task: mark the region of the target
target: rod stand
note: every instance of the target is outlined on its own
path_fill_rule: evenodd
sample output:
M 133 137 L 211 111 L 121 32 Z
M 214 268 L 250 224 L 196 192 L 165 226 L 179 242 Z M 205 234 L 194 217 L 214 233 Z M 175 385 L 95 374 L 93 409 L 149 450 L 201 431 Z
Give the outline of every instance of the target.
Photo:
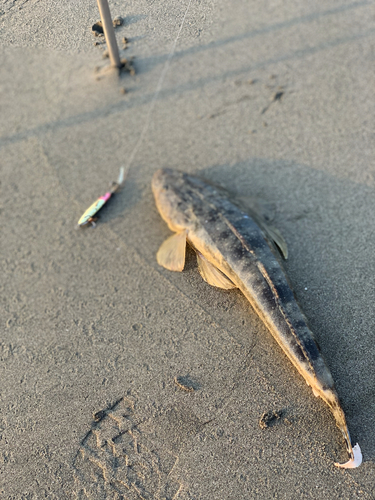
M 114 31 L 112 20 L 108 3 L 108 0 L 97 0 L 98 5 L 101 19 L 102 20 L 104 35 L 107 43 L 108 49 L 111 65 L 119 69 L 121 68 L 121 64 L 118 47 Z

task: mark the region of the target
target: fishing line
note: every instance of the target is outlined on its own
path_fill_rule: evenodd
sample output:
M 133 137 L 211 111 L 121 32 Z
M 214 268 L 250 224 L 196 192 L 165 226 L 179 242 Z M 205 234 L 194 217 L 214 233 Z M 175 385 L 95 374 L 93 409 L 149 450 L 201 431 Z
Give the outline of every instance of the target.
M 144 125 L 137 142 L 130 156 L 125 169 L 126 173 L 128 173 L 130 169 L 132 163 L 147 132 L 151 121 L 151 115 L 156 103 L 159 94 L 161 89 L 166 75 L 170 66 L 170 64 L 175 52 L 177 44 L 179 38 L 187 16 L 192 0 L 189 0 L 187 7 L 185 12 L 179 29 L 171 50 L 168 55 L 165 63 L 161 73 L 159 79 L 157 86 L 151 101 Z
M 91 225 L 95 225 L 95 215 L 104 205 L 116 190 L 123 185 L 124 181 L 128 174 L 132 163 L 148 130 L 151 120 L 151 115 L 154 108 L 172 59 L 176 49 L 177 43 L 186 19 L 192 0 L 189 1 L 176 37 L 162 69 L 155 92 L 153 94 L 143 127 L 136 143 L 129 157 L 126 168 L 120 168 L 120 173 L 118 181 L 112 186 L 112 190 L 101 197 L 88 208 L 81 217 L 78 222 L 78 227 L 91 223 Z

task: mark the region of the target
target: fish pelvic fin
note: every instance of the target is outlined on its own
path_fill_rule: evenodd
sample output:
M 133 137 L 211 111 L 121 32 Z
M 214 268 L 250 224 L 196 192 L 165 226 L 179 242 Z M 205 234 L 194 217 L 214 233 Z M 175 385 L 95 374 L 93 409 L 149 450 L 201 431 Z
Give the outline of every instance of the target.
M 162 244 L 159 249 L 156 256 L 158 264 L 163 267 L 169 270 L 174 271 L 182 272 L 184 268 L 185 263 L 186 249 L 186 242 L 187 234 L 185 230 L 171 236 L 166 240 Z
M 198 269 L 203 279 L 209 284 L 216 287 L 228 290 L 229 289 L 237 288 L 235 284 L 223 273 L 215 266 L 208 261 L 203 255 L 197 252 L 197 257 Z

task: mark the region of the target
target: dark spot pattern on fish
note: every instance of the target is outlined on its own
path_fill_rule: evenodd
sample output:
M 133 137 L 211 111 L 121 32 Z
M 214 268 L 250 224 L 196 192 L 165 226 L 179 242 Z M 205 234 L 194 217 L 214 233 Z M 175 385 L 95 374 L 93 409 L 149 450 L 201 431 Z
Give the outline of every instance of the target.
M 282 303 L 287 304 L 285 303 L 290 303 L 295 300 L 294 294 L 288 285 L 288 283 L 284 280 L 279 280 L 279 282 L 275 283 L 275 287 Z
M 213 208 L 210 208 L 207 213 L 205 222 L 211 222 L 211 223 L 217 220 L 218 215 L 217 212 L 218 211 Z
M 314 341 L 310 336 L 306 335 L 305 335 L 303 339 L 303 344 L 305 349 L 308 354 L 310 359 L 314 362 L 315 361 L 321 357 L 321 355 L 317 346 Z
M 219 238 L 222 240 L 227 240 L 232 234 L 230 230 L 228 229 L 226 229 L 220 233 Z
M 232 249 L 232 257 L 235 259 L 242 260 L 246 255 L 246 253 L 243 247 L 238 245 L 237 245 L 233 248 Z
M 297 317 L 298 318 L 293 321 L 293 324 L 296 330 L 299 331 L 308 328 L 306 323 L 304 320 Z
M 293 350 L 297 357 L 300 362 L 304 362 L 306 361 L 306 357 L 305 353 L 302 349 L 301 345 L 294 339 L 293 343 L 292 341 L 293 349 Z
M 261 286 L 263 287 L 259 287 L 257 296 L 262 298 L 261 302 L 264 304 L 268 304 L 268 308 L 273 311 L 277 308 L 278 304 L 277 305 L 277 300 L 272 290 L 268 287 L 267 287 Z

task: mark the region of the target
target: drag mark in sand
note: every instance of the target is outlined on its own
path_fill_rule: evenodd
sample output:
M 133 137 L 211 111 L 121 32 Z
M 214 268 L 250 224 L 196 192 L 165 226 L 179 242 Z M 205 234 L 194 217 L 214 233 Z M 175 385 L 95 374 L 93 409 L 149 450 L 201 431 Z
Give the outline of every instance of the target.
M 0 9 L 0 15 L 1 15 L 10 11 L 14 8 L 16 8 L 19 10 L 23 8 L 26 4 L 31 5 L 38 3 L 41 0 L 33 0 L 35 1 L 27 0 L 20 1 L 16 0 L 6 0 L 2 2 L 4 3 Z
M 178 457 L 171 453 L 157 449 L 140 428 L 145 419 L 135 412 L 135 401 L 131 398 L 124 397 L 108 408 L 95 413 L 91 428 L 82 441 L 73 463 L 76 486 L 74 494 L 77 499 L 94 498 L 98 500 L 118 499 L 135 500 L 145 499 L 150 500 L 182 500 L 184 489 L 182 484 L 170 475 L 178 461 Z

